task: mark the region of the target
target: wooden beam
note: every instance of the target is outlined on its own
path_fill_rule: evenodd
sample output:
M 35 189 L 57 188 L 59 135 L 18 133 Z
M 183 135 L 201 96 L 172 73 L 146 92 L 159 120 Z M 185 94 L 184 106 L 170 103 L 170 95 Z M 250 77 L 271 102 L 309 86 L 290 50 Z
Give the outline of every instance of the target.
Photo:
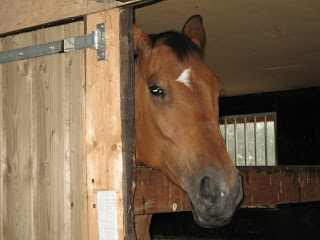
M 98 208 L 97 197 L 98 191 L 116 191 L 118 231 L 119 240 L 123 238 L 123 207 L 122 203 L 123 199 L 122 184 L 122 167 L 123 163 L 122 152 L 121 127 L 120 98 L 120 82 L 119 19 L 119 9 L 116 9 L 87 16 L 86 26 L 88 34 L 96 28 L 97 24 L 106 22 L 107 44 L 107 61 L 97 61 L 96 51 L 89 49 L 86 50 L 86 85 L 85 108 L 85 120 L 87 172 L 87 183 L 88 207 L 87 212 L 88 240 L 92 240 L 99 239 L 98 222 Z
M 48 0 L 27 0 L 15 2 L 8 0 L 1 0 L 0 17 L 0 35 L 3 34 L 12 32 L 49 23 L 56 22 L 60 20 L 82 16 L 98 12 L 117 7 L 124 6 L 130 4 L 136 4 L 146 2 L 146 0 L 133 0 L 124 2 L 120 2 L 113 0 L 104 2 L 99 2 L 95 0 L 75 0 L 71 1 L 59 0 L 52 1 Z
M 88 239 L 99 239 L 98 224 L 98 211 L 100 207 L 97 198 L 98 191 L 116 191 L 116 198 L 118 239 L 135 239 L 135 235 L 133 223 L 134 219 L 132 186 L 133 182 L 132 168 L 133 162 L 132 130 L 134 129 L 134 64 L 133 41 L 133 13 L 131 8 L 121 9 L 117 8 L 104 12 L 87 16 L 86 27 L 89 34 L 99 23 L 106 22 L 107 61 L 97 61 L 97 52 L 91 49 L 86 49 L 86 86 L 85 109 L 85 142 L 87 165 L 87 194 L 88 198 L 87 207 L 87 217 L 86 222 Z
M 133 150 L 134 129 L 134 118 L 135 96 L 134 65 L 134 52 L 133 19 L 133 7 L 128 7 L 120 10 L 120 81 L 121 87 L 120 91 L 121 101 L 121 118 L 122 134 L 123 156 L 123 189 L 124 197 L 123 201 L 124 209 L 124 231 L 125 239 L 136 239 L 134 224 L 134 204 L 133 183 L 134 179 L 133 172 L 134 165 L 133 160 L 133 156 L 134 148 Z
M 320 166 L 279 166 L 275 167 L 238 167 L 242 174 L 244 193 L 244 199 L 240 207 L 247 207 L 270 206 L 278 204 L 294 203 L 298 203 L 316 201 L 320 201 Z M 159 171 L 147 168 L 139 167 L 137 170 L 137 186 L 135 194 L 135 214 L 149 214 L 179 211 L 190 211 L 191 209 L 188 197 L 185 192 L 169 180 L 164 174 Z

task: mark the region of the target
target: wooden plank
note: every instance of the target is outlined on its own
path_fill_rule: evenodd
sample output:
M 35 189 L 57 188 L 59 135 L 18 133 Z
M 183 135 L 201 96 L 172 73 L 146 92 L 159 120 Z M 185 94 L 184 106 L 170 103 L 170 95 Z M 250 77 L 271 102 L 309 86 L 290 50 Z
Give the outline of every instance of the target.
M 285 171 L 277 170 L 274 173 L 271 169 L 276 169 L 271 167 L 270 170 L 266 167 L 264 170 L 249 168 L 249 170 L 243 170 L 242 174 L 243 178 L 243 185 L 245 196 L 244 200 L 241 206 L 257 206 L 272 205 L 288 203 L 295 203 L 299 202 L 299 187 L 295 174 L 291 174 L 283 169 Z
M 84 156 L 83 152 L 84 136 L 83 128 L 84 122 L 83 113 L 84 115 L 84 106 L 83 106 L 85 78 L 84 51 L 76 51 L 78 52 L 71 53 L 67 55 L 68 75 L 70 79 L 70 98 L 69 103 L 70 111 L 70 149 L 71 177 L 70 181 L 71 183 L 70 190 L 71 224 L 71 239 L 75 240 L 84 239 L 84 215 L 86 196 L 85 185 L 86 181 Z M 84 23 L 82 22 L 76 25 L 67 25 L 65 28 L 65 32 L 71 34 L 84 34 Z
M 148 168 L 137 167 L 137 185 L 135 193 L 135 199 L 134 204 L 135 210 L 135 214 L 149 214 L 156 213 L 167 212 L 180 211 L 190 211 L 191 208 L 187 194 L 180 188 L 168 179 L 162 172 Z
M 37 123 L 34 146 L 37 158 L 37 195 L 36 206 L 37 216 L 35 220 L 37 223 L 37 230 L 36 234 L 39 239 L 76 239 L 82 236 L 81 224 L 77 226 L 81 220 L 83 209 L 82 203 L 83 195 L 83 179 L 77 175 L 82 174 L 82 157 L 78 154 L 82 145 L 81 134 L 81 98 L 79 100 L 79 90 L 84 79 L 83 70 L 83 51 L 72 53 L 38 58 L 36 67 L 37 75 L 34 82 L 35 87 L 34 106 L 36 110 L 33 122 Z M 84 24 L 80 22 L 67 25 L 44 29 L 37 32 L 36 39 L 41 42 L 53 41 L 57 39 L 72 37 L 75 34 L 82 34 L 84 30 Z M 79 199 L 79 201 L 71 202 L 71 199 Z M 71 211 L 72 206 L 76 206 L 75 211 Z M 78 64 L 74 66 L 73 61 L 78 62 Z M 75 219 L 79 219 L 74 222 L 71 221 Z M 71 90 L 71 86 L 76 88 Z M 77 81 L 78 86 L 75 86 Z M 70 104 L 77 104 L 73 106 Z M 75 148 L 74 146 L 80 144 Z
M 99 2 L 92 0 L 72 0 L 74 1 L 57 0 L 53 1 L 47 0 L 37 1 L 39 0 L 26 0 L 17 2 L 13 2 L 9 0 L 1 0 L 0 17 L 0 34 L 7 33 L 48 23 L 55 22 L 61 20 L 85 15 L 95 13 L 109 9 L 130 4 L 137 4 L 141 2 L 146 2 L 146 0 L 134 0 L 123 2 L 114 1 L 114 0 L 104 3 Z
M 116 191 L 117 209 L 118 235 L 119 239 L 124 239 L 124 226 L 123 193 L 122 189 L 123 181 L 123 152 L 122 133 L 121 118 L 120 69 L 120 36 L 119 32 L 120 20 L 120 9 L 114 9 L 107 12 L 100 13 L 87 16 L 87 24 L 86 28 L 89 33 L 96 28 L 96 24 L 106 22 L 107 46 L 107 61 L 97 61 L 96 51 L 89 49 L 86 50 L 86 76 L 85 117 L 85 132 L 87 172 L 87 184 L 88 206 L 87 213 L 88 239 L 99 239 L 98 226 L 98 216 L 97 191 Z
M 320 199 L 320 189 L 319 185 L 320 183 L 319 172 L 315 171 L 311 171 L 307 172 L 299 172 L 299 175 L 297 176 L 300 181 L 299 185 L 301 186 L 300 191 L 300 196 L 301 202 L 315 201 L 319 201 Z
M 32 210 L 32 148 L 31 143 L 32 131 L 31 112 L 29 107 L 31 106 L 31 95 L 33 67 L 31 60 L 7 64 L 2 66 L 1 82 L 2 92 L 1 96 L 2 100 L 1 149 L 1 199 L 1 222 L 2 224 L 0 236 L 1 239 L 32 239 L 32 222 L 29 220 L 33 217 Z M 15 47 L 22 47 L 26 44 L 32 44 L 33 40 L 31 34 L 24 34 L 17 37 L 10 37 L 1 41 L 3 49 Z
M 52 239 L 56 237 L 58 239 L 68 239 L 69 235 L 66 231 L 70 229 L 70 218 L 69 211 L 70 207 L 66 208 L 67 213 L 64 210 L 69 199 L 65 199 L 65 193 L 70 184 L 70 175 L 68 174 L 70 163 L 70 139 L 70 129 L 67 123 L 69 121 L 69 112 L 67 107 L 69 98 L 69 84 L 65 74 L 64 64 L 66 64 L 64 56 L 48 56 L 50 57 L 40 58 L 38 62 L 37 69 L 39 72 L 38 80 L 35 84 L 40 88 L 36 105 L 38 112 L 35 120 L 38 120 L 37 134 L 38 140 L 36 145 L 38 158 L 37 160 L 38 170 L 38 204 L 37 208 L 38 214 L 37 222 L 38 228 L 37 234 L 39 239 Z M 37 39 L 42 39 L 42 41 L 49 41 L 51 35 L 62 38 L 63 28 L 45 29 L 37 34 Z
M 244 199 L 240 207 L 245 207 L 270 206 L 278 204 L 294 203 L 298 203 L 316 201 L 320 201 L 320 166 L 279 166 L 275 167 L 239 167 L 243 177 Z M 190 211 L 191 209 L 188 198 L 185 192 L 170 181 L 165 175 L 158 171 L 147 168 L 137 168 L 137 188 L 135 194 L 135 214 L 150 214 L 164 212 L 173 212 L 173 205 L 175 202 L 175 211 Z

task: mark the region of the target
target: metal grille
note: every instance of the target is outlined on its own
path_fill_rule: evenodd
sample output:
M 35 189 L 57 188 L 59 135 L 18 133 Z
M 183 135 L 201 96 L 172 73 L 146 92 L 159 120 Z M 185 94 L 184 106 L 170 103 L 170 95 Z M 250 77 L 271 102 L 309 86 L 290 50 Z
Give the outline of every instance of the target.
M 225 140 L 228 152 L 232 160 L 236 166 L 276 166 L 276 114 L 274 111 L 269 113 L 264 113 L 240 115 L 226 116 L 220 118 L 220 129 Z

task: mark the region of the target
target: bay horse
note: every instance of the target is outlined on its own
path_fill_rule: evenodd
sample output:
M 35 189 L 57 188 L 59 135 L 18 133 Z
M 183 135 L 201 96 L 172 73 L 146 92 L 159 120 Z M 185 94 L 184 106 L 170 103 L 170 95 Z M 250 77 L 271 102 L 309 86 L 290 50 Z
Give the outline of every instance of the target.
M 134 25 L 134 49 L 137 56 L 135 64 L 136 106 L 136 163 L 160 170 L 172 181 L 181 188 L 185 190 L 190 200 L 195 221 L 202 227 L 211 228 L 228 224 L 243 195 L 241 176 L 228 155 L 225 143 L 219 127 L 219 110 L 218 101 L 221 84 L 219 80 L 203 59 L 203 50 L 205 39 L 205 34 L 201 17 L 197 15 L 190 18 L 185 24 L 181 33 L 171 31 L 149 36 L 138 27 Z M 149 225 L 151 220 L 150 216 L 136 216 L 136 230 L 138 239 L 150 239 L 149 232 Z

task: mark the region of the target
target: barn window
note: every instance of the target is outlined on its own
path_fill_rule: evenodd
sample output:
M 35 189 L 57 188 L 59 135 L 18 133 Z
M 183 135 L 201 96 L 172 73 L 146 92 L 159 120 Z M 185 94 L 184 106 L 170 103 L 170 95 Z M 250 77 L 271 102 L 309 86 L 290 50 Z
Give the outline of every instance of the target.
M 228 152 L 232 160 L 236 166 L 272 166 L 276 165 L 276 112 L 271 112 L 269 113 L 264 113 L 240 115 L 225 116 L 220 118 L 220 129 L 225 140 Z

